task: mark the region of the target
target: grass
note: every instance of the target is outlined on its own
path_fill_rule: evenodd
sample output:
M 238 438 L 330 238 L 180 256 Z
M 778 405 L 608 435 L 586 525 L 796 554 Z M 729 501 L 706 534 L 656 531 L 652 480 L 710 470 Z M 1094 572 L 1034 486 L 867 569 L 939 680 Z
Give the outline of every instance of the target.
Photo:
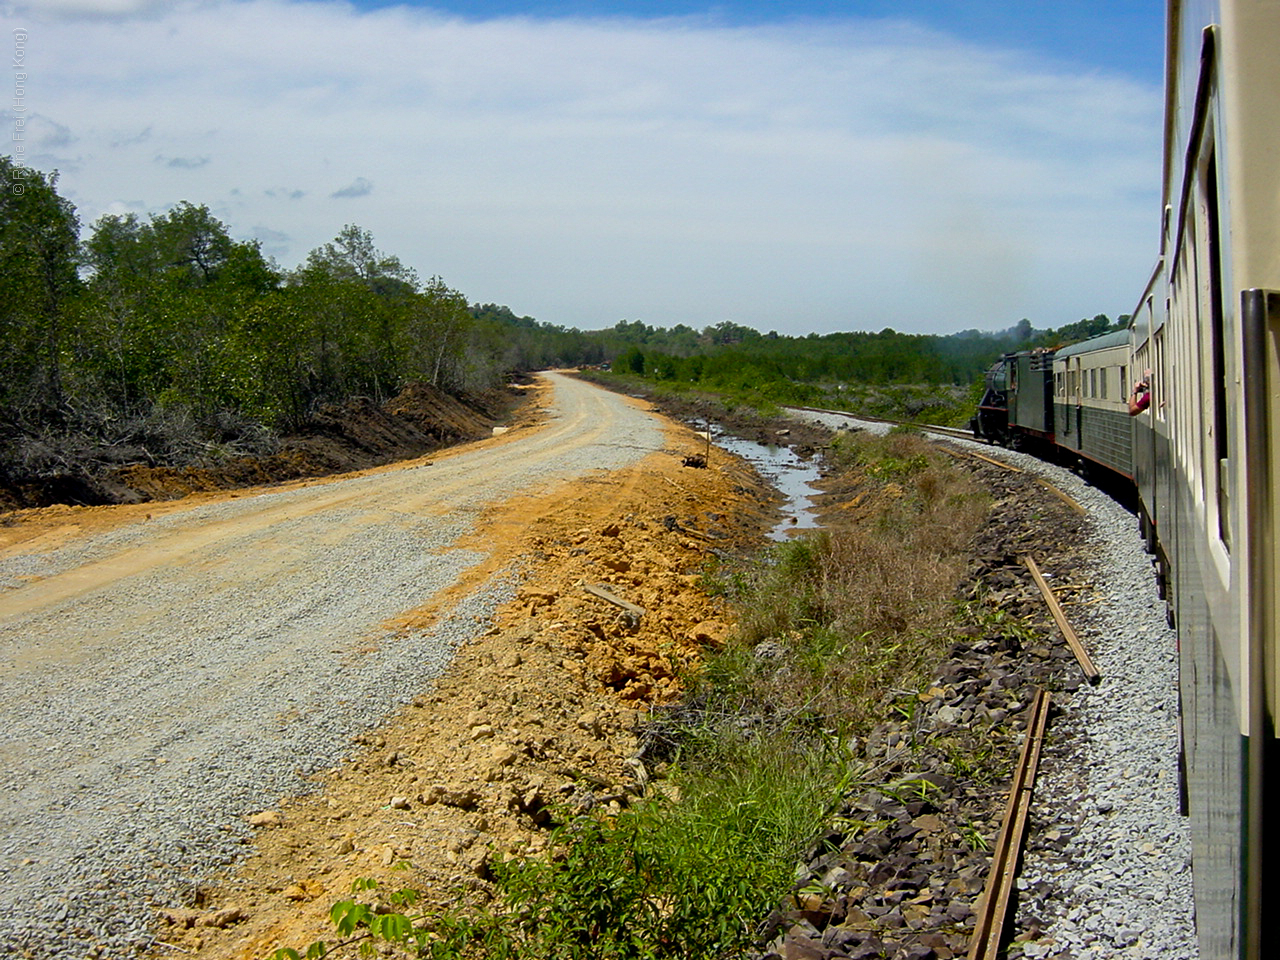
M 704 386 L 672 380 L 657 380 L 632 373 L 583 371 L 584 377 L 621 391 L 645 392 L 657 398 L 672 397 L 704 401 L 721 407 L 731 413 L 745 409 L 764 417 L 778 417 L 783 406 L 812 406 L 845 411 L 866 416 L 958 427 L 968 423 L 983 392 L 983 382 L 967 386 L 940 384 L 869 384 L 795 383 L 783 380 L 767 382 L 751 387 Z
M 688 696 L 650 730 L 645 762 L 654 765 L 661 789 L 615 816 L 565 818 L 552 836 L 548 856 L 495 864 L 496 906 L 469 913 L 415 917 L 345 901 L 334 909 L 341 931 L 361 947 L 383 940 L 408 956 L 518 960 L 717 958 L 739 955 L 753 941 L 757 925 L 792 887 L 795 865 L 834 815 L 843 795 L 866 774 L 845 747 L 916 698 L 901 693 L 923 688 L 952 642 L 955 586 L 967 560 L 968 544 L 987 512 L 987 500 L 968 475 L 919 437 L 906 432 L 883 438 L 849 437 L 839 442 L 832 457 L 861 504 L 856 522 L 777 546 L 751 566 L 708 569 L 704 580 L 732 599 L 738 611 L 738 633 L 688 677 Z M 958 749 L 955 767 L 970 762 Z

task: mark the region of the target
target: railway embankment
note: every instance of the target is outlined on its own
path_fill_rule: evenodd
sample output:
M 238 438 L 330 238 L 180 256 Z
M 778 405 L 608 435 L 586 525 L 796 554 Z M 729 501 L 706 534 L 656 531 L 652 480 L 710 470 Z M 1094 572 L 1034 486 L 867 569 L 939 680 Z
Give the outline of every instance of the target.
M 999 813 L 1033 689 L 1049 690 L 1052 708 L 1006 935 L 1009 958 L 1196 957 L 1188 822 L 1178 812 L 1176 645 L 1131 513 L 1069 472 L 1024 455 L 982 448 L 1023 473 L 976 461 L 973 468 L 994 497 L 990 521 L 975 542 L 973 561 L 959 592 L 963 603 L 980 612 L 978 623 L 955 644 L 928 689 L 902 701 L 900 717 L 880 723 L 864 749 L 885 775 L 880 783 L 850 800 L 835 821 L 838 826 L 813 849 L 789 907 L 775 915 L 771 957 L 964 956 L 968 942 L 947 932 L 949 918 L 968 930 L 968 913 L 980 905 Z M 1034 556 L 1101 674 L 1098 684 L 1087 683 L 1022 561 Z M 1086 508 L 1081 516 L 1038 482 L 1047 479 Z

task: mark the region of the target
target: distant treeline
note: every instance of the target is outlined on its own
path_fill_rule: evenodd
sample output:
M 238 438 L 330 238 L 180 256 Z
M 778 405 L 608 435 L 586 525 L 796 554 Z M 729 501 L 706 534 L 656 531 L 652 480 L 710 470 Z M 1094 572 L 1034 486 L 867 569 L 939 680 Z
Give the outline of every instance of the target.
M 624 320 L 607 329 L 583 332 L 518 316 L 505 306 L 473 304 L 437 276 L 424 281 L 396 257 L 377 249 L 369 232 L 351 224 L 294 268 L 285 270 L 264 256 L 257 242 L 236 241 L 206 207 L 184 202 L 144 220 L 133 214 L 101 216 L 82 239 L 80 217 L 50 176 L 0 158 L 0 435 L 29 435 L 73 424 L 82 429 L 178 408 L 196 419 L 237 417 L 278 430 L 298 425 L 318 406 L 356 396 L 387 400 L 410 381 L 423 380 L 449 391 L 481 390 L 499 384 L 509 372 L 558 366 L 605 365 L 656 380 L 679 381 L 710 389 L 763 388 L 791 401 L 799 383 L 969 384 L 1004 350 L 1083 338 L 1113 327 L 1104 315 L 1053 331 L 1035 331 L 1027 320 L 999 334 L 972 331 L 946 336 L 900 334 L 890 330 L 790 337 L 726 322 L 698 329 L 683 324 L 667 329 Z
M 663 329 L 624 320 L 609 330 L 584 335 L 590 343 L 604 343 L 599 352 L 615 375 L 639 377 L 679 390 L 693 389 L 728 395 L 749 403 L 835 406 L 881 416 L 899 417 L 929 414 L 938 422 L 967 419 L 972 391 L 953 388 L 976 387 L 993 361 L 1004 352 L 1072 343 L 1128 326 L 1125 315 L 1114 322 L 1102 314 L 1055 329 L 1037 330 L 1026 320 L 998 333 L 971 330 L 949 335 L 903 334 L 887 328 L 879 332 L 843 332 L 792 337 L 725 322 L 697 331 L 685 326 Z

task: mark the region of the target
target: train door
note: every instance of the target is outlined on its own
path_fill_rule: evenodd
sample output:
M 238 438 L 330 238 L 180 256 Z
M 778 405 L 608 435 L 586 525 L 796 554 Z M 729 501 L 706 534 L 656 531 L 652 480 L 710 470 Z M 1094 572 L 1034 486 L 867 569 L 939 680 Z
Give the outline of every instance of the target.
M 1083 448 L 1083 414 L 1084 372 L 1081 357 L 1072 358 L 1075 370 L 1076 391 L 1074 401 L 1075 406 L 1074 413 L 1076 441 L 1077 448 Z

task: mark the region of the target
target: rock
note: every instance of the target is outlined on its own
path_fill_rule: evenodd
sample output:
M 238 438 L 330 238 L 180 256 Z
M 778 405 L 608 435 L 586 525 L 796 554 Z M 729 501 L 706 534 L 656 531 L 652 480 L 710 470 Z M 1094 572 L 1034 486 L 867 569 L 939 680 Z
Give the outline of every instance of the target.
M 173 926 L 183 929 L 190 928 L 197 923 L 201 915 L 198 911 L 180 908 L 160 909 L 157 914 Z
M 915 828 L 924 833 L 929 834 L 939 833 L 946 829 L 945 825 L 939 817 L 933 814 L 926 814 L 913 819 L 912 824 Z
M 507 767 L 514 764 L 519 755 L 518 751 L 509 745 L 505 744 L 499 744 L 494 746 L 490 754 L 490 758 L 493 764 L 499 767 Z
M 693 642 L 717 648 L 723 647 L 731 628 L 725 623 L 718 620 L 706 620 L 695 625 L 688 633 L 688 638 Z
M 472 809 L 479 805 L 482 798 L 481 794 L 474 788 L 466 784 L 456 783 L 434 785 L 421 795 L 421 801 L 425 804 L 438 803 L 442 805 L 462 809 Z
M 780 661 L 786 658 L 788 649 L 784 644 L 773 640 L 765 640 L 753 647 L 753 655 L 757 660 L 766 661 Z
M 235 923 L 248 919 L 248 914 L 242 909 L 238 907 L 227 907 L 202 916 L 194 922 L 196 926 L 223 929 Z
M 390 808 L 400 810 L 406 810 L 410 809 L 410 802 L 408 798 L 404 796 L 392 796 L 389 801 Z
M 281 812 L 277 810 L 267 810 L 252 814 L 247 817 L 247 821 L 250 826 L 257 827 L 273 827 L 278 826 L 284 821 Z
M 798 937 L 794 939 L 789 938 L 784 943 L 781 953 L 784 960 L 824 960 L 831 953 L 818 941 L 803 937 Z

